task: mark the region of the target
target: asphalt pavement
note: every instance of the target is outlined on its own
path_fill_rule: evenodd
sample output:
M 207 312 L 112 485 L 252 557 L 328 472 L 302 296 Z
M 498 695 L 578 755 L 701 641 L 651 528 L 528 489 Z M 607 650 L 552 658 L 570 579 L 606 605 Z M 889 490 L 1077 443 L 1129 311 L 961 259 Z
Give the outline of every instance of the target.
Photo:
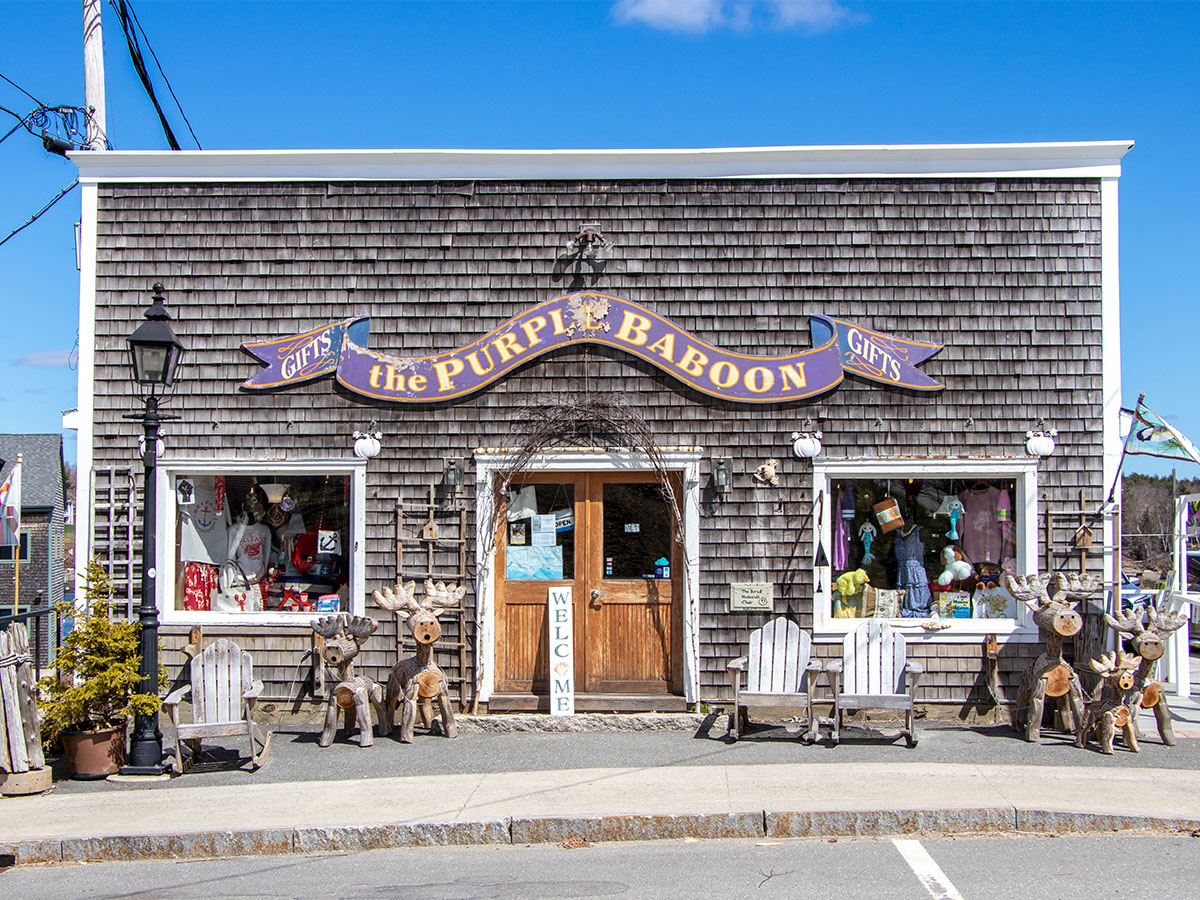
M 538 730 L 534 717 L 463 719 L 457 739 L 420 731 L 411 745 L 381 735 L 366 749 L 340 732 L 333 746 L 320 748 L 316 728 L 276 727 L 267 765 L 251 772 L 244 738 L 206 742 L 202 757 L 182 777 L 119 782 L 59 781 L 48 795 L 0 799 L 0 865 L 142 859 L 197 859 L 254 855 L 359 851 L 404 846 L 666 839 L 1103 832 L 1141 830 L 1200 832 L 1200 705 L 1176 705 L 1177 746 L 1165 746 L 1146 720 L 1139 754 L 1118 743 L 1113 756 L 1075 747 L 1070 735 L 1047 730 L 1041 743 L 1031 745 L 1010 727 L 922 727 L 917 748 L 863 730 L 845 729 L 842 743 L 807 745 L 786 727 L 752 726 L 737 743 L 727 739 L 724 716 L 578 717 L 567 734 Z

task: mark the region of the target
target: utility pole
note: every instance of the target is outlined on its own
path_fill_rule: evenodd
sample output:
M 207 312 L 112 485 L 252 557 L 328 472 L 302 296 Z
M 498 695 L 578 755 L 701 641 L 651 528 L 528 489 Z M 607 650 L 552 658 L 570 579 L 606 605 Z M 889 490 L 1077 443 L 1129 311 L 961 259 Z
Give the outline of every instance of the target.
M 90 112 L 87 124 L 87 150 L 106 150 L 106 116 L 104 67 L 102 33 L 102 0 L 82 0 L 84 56 L 85 104 Z

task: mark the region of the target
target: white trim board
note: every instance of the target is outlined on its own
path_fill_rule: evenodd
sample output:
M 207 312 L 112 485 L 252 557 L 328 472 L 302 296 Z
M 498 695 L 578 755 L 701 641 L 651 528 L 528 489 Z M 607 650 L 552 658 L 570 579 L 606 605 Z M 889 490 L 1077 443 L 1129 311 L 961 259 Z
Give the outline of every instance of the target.
M 834 503 L 830 482 L 838 477 L 849 478 L 893 477 L 898 480 L 910 477 L 969 479 L 973 477 L 1014 479 L 1017 483 L 1013 504 L 1020 509 L 1017 566 L 1021 573 L 1036 572 L 1038 556 L 1038 481 L 1037 460 L 1030 458 L 979 458 L 965 459 L 874 459 L 840 460 L 819 459 L 814 462 L 813 486 L 814 498 L 823 490 L 825 498 L 818 527 L 813 530 L 812 557 L 815 561 L 818 539 L 827 549 L 832 547 L 832 511 Z M 894 627 L 901 627 L 907 640 L 918 643 L 978 643 L 985 634 L 996 634 L 1001 641 L 1031 642 L 1040 639 L 1026 607 L 1018 604 L 1018 619 L 943 619 L 951 627 L 937 632 L 926 632 L 915 624 L 918 620 L 890 620 Z M 825 589 L 813 603 L 813 639 L 823 643 L 838 643 L 863 620 L 832 618 L 832 594 Z M 897 626 L 897 621 L 913 621 L 913 627 Z M 818 571 L 813 566 L 814 585 Z
M 558 149 L 538 150 L 404 149 L 156 151 L 75 151 L 67 155 L 80 169 L 79 182 L 160 182 L 338 180 L 522 180 L 683 178 L 1058 177 L 1118 178 L 1121 159 L 1133 146 L 1132 140 L 1115 141 L 963 144 L 856 145 L 677 149 Z
M 476 474 L 476 689 L 481 702 L 488 702 L 495 687 L 495 597 L 494 576 L 495 548 L 484 532 L 492 522 L 495 475 L 511 460 L 511 452 L 479 448 L 474 455 Z M 702 447 L 683 450 L 667 450 L 660 453 L 667 471 L 681 473 L 683 482 L 682 508 L 684 540 L 683 615 L 683 677 L 685 700 L 692 704 L 699 701 L 699 560 L 700 486 L 699 465 L 703 452 Z M 586 448 L 555 451 L 534 456 L 527 465 L 530 472 L 595 472 L 650 471 L 654 468 L 647 454 L 632 450 Z
M 254 613 L 202 612 L 176 609 L 174 593 L 175 576 L 175 526 L 176 512 L 175 493 L 170 487 L 170 476 L 176 474 L 253 474 L 274 473 L 351 475 L 351 516 L 349 537 L 351 544 L 351 578 L 348 586 L 349 614 L 363 616 L 365 609 L 366 460 L 355 458 L 317 459 L 285 461 L 262 459 L 231 458 L 221 459 L 170 458 L 159 460 L 156 469 L 156 487 L 158 504 L 156 562 L 159 575 L 156 581 L 157 604 L 163 625 L 277 626 L 310 630 L 316 614 L 268 612 Z
M 1119 261 L 1118 185 L 1117 178 L 1104 178 L 1101 183 L 1101 333 L 1102 355 L 1101 378 L 1102 398 L 1102 456 L 1103 502 L 1107 500 L 1107 491 L 1119 479 L 1123 445 L 1120 416 L 1122 405 L 1121 344 Z M 1120 537 L 1115 532 L 1113 515 L 1105 515 L 1102 522 L 1103 570 L 1106 574 L 1114 572 L 1114 555 L 1119 552 Z M 1114 585 L 1108 598 L 1107 610 L 1119 609 L 1119 585 Z M 1109 632 L 1110 650 L 1117 647 L 1115 633 Z M 1114 496 L 1119 503 L 1122 495 L 1119 490 Z
M 76 595 L 82 597 L 85 567 L 92 558 L 92 503 L 94 451 L 95 325 L 96 316 L 98 188 L 95 184 L 81 185 L 79 321 L 79 346 L 77 384 L 77 408 L 74 418 L 77 437 L 74 550 Z M 131 459 L 134 454 L 134 444 L 129 447 Z

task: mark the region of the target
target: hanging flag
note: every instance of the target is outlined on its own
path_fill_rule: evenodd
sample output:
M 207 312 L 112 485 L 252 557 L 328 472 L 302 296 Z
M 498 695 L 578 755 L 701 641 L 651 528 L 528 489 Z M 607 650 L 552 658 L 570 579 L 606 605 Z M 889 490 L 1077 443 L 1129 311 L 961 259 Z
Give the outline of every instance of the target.
M 19 545 L 19 536 L 21 505 L 21 476 L 22 462 L 18 459 L 11 472 L 0 487 L 0 546 L 15 547 Z
M 1126 441 L 1126 453 L 1131 454 L 1149 455 L 1171 459 L 1186 460 L 1200 464 L 1200 452 L 1188 438 L 1147 407 L 1140 396 L 1136 408 L 1132 413 L 1132 421 L 1129 435 Z

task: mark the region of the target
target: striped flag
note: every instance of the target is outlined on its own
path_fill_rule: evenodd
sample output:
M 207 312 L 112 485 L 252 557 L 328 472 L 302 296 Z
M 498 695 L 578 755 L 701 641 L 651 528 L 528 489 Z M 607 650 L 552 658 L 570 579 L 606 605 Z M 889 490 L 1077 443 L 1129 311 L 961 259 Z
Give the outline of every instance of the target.
M 0 487 L 0 545 L 16 547 L 19 543 L 19 536 L 21 505 L 21 476 L 22 462 L 18 460 L 9 475 Z

